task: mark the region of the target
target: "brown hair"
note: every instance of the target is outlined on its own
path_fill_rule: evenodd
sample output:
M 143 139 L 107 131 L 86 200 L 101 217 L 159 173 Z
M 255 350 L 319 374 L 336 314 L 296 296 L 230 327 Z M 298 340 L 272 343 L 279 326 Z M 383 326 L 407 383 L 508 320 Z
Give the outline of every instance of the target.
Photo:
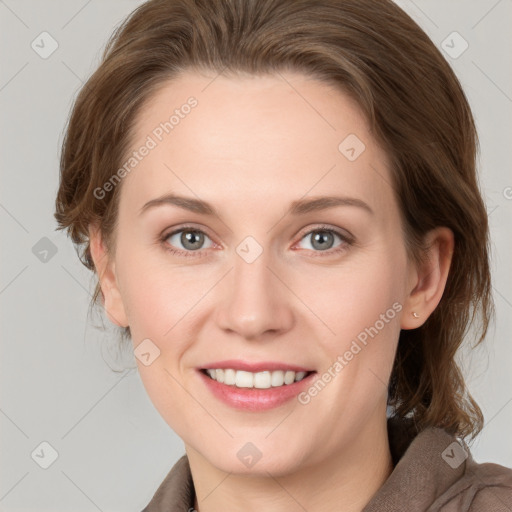
M 389 385 L 389 402 L 396 417 L 412 417 L 418 429 L 436 425 L 462 437 L 475 437 L 483 427 L 483 414 L 467 390 L 454 355 L 473 325 L 478 345 L 484 338 L 494 311 L 491 293 L 488 221 L 476 174 L 477 135 L 470 107 L 454 72 L 422 29 L 390 0 L 151 0 L 138 7 L 116 30 L 107 45 L 101 65 L 82 88 L 74 104 L 67 127 L 60 164 L 61 181 L 56 200 L 56 219 L 60 229 L 67 228 L 83 264 L 94 271 L 88 243 L 88 225 L 98 221 L 109 253 L 114 254 L 117 208 L 122 182 L 99 201 L 92 192 L 106 183 L 120 166 L 129 143 L 136 115 L 155 90 L 186 69 L 233 73 L 270 74 L 288 70 L 297 71 L 334 85 L 354 97 L 364 113 L 374 134 L 391 159 L 394 191 L 402 214 L 404 237 L 409 256 L 419 263 L 426 251 L 422 243 L 425 233 L 438 226 L 448 226 L 455 234 L 455 248 L 446 287 L 439 305 L 422 326 L 413 330 L 402 330 Z M 101 290 L 97 283 L 92 303 L 96 304 Z M 127 326 L 121 336 L 131 337 Z

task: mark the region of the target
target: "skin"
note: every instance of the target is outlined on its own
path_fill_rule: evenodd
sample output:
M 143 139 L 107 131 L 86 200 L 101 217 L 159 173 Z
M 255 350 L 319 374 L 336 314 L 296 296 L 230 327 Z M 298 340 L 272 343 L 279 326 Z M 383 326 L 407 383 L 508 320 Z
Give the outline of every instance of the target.
M 199 103 L 123 180 L 114 255 L 107 252 L 98 226 L 90 226 L 91 252 L 99 275 L 107 317 L 118 326 L 130 326 L 134 347 L 149 337 L 161 353 L 148 367 L 137 360 L 141 379 L 152 402 L 167 423 L 184 441 L 197 495 L 195 510 L 338 511 L 360 511 L 393 471 L 387 435 L 386 414 L 387 388 L 400 330 L 418 328 L 438 305 L 445 287 L 454 243 L 452 231 L 441 226 L 426 235 L 431 244 L 428 262 L 419 267 L 408 260 L 402 236 L 399 206 L 392 192 L 388 158 L 375 141 L 357 104 L 336 88 L 298 73 L 264 76 L 227 77 L 187 72 L 163 87 L 146 104 L 135 125 L 132 149 L 140 147 L 155 128 L 193 95 Z M 229 407 L 212 396 L 197 375 L 196 368 L 221 359 L 267 360 L 288 362 L 314 369 L 321 375 L 349 348 L 352 341 L 398 301 L 403 308 L 306 406 L 295 400 L 265 412 L 243 411 Z M 294 217 L 285 213 L 293 200 L 337 194 L 360 199 L 369 205 L 375 214 L 353 206 L 342 206 Z M 137 214 L 145 202 L 170 192 L 211 202 L 220 216 L 208 216 L 165 205 Z M 180 242 L 181 232 L 160 243 L 158 237 L 188 223 L 206 234 L 196 251 Z M 356 134 L 367 148 L 355 161 L 349 161 L 337 148 L 348 134 Z M 264 252 L 250 264 L 235 252 L 246 236 L 253 236 Z M 352 246 L 335 235 L 322 246 L 315 245 L 313 235 L 325 225 L 354 237 Z M 249 441 L 263 454 L 251 469 L 242 464 L 236 453 Z M 165 251 L 165 244 L 190 254 L 184 257 Z

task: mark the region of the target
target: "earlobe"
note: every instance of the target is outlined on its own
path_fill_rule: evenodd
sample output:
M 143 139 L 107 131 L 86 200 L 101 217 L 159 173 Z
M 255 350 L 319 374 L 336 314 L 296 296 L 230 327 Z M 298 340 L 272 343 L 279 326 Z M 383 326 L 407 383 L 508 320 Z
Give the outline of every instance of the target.
M 117 284 L 115 270 L 115 263 L 109 259 L 109 255 L 104 243 L 101 231 L 97 225 L 91 224 L 89 227 L 89 233 L 90 251 L 98 277 L 104 299 L 102 302 L 106 315 L 111 322 L 121 327 L 126 327 L 129 325 L 121 295 Z
M 401 329 L 414 329 L 421 326 L 428 318 L 438 305 L 444 292 L 450 269 L 454 247 L 454 238 L 453 233 L 448 227 L 439 227 L 427 233 L 426 238 L 428 250 L 424 263 L 412 273 L 414 277 L 410 292 L 405 302 L 404 312 L 401 322 Z

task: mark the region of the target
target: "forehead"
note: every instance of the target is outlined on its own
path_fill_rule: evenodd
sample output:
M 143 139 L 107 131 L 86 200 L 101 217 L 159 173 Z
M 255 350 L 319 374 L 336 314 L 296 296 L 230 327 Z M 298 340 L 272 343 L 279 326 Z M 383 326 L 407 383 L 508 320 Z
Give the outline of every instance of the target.
M 195 195 L 216 205 L 235 200 L 253 209 L 268 205 L 273 199 L 290 202 L 307 194 L 317 196 L 337 191 L 362 197 L 378 209 L 388 209 L 393 199 L 387 157 L 370 133 L 367 123 L 358 106 L 350 97 L 334 86 L 296 73 L 284 73 L 268 76 L 249 76 L 231 77 L 185 72 L 177 78 L 162 85 L 145 104 L 137 116 L 130 152 L 126 157 L 145 146 L 150 149 L 129 166 L 121 201 L 140 208 L 144 202 L 171 191 Z

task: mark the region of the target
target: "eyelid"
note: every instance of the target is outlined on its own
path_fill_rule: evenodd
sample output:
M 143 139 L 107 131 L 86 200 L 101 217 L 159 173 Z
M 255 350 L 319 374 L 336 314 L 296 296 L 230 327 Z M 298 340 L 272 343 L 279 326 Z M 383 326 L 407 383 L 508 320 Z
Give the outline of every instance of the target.
M 198 227 L 192 224 L 187 224 L 167 229 L 163 231 L 159 238 L 162 244 L 166 245 L 165 249 L 179 255 L 191 256 L 195 255 L 200 256 L 204 256 L 208 249 L 202 249 L 195 251 L 188 251 L 180 249 L 174 249 L 166 241 L 169 237 L 183 231 L 196 231 L 202 233 L 208 237 L 217 248 L 225 246 L 214 241 L 214 237 L 210 236 L 207 229 L 203 227 Z M 305 236 L 309 235 L 317 231 L 327 231 L 332 232 L 336 235 L 348 246 L 355 245 L 355 238 L 351 233 L 344 229 L 326 224 L 319 224 L 312 227 L 309 226 L 302 229 L 297 235 L 299 238 L 292 247 L 294 247 L 303 240 Z M 323 251 L 313 251 L 318 256 L 322 255 L 331 256 L 343 251 L 346 248 L 340 249 L 340 247 Z
M 222 244 L 215 241 L 215 237 L 211 236 L 206 228 L 202 227 L 198 227 L 194 225 L 190 224 L 186 224 L 171 228 L 168 231 L 164 230 L 159 238 L 160 241 L 168 246 L 167 248 L 172 252 L 173 250 L 167 242 L 167 238 L 183 231 L 191 231 L 198 232 L 203 234 L 211 240 L 213 247 L 205 249 L 200 249 L 196 251 L 187 251 L 179 248 L 173 249 L 177 253 L 187 253 L 191 255 L 196 254 L 203 253 L 208 251 L 208 249 L 217 249 L 225 247 Z
M 165 229 L 160 236 L 160 238 L 167 238 L 172 235 L 173 235 L 182 231 L 195 231 L 200 232 L 206 235 L 213 241 L 214 237 L 211 236 L 206 228 L 197 226 L 192 224 L 187 224 L 183 225 L 180 225 L 176 227 L 172 228 Z M 216 244 L 219 245 L 221 244 Z
M 316 231 L 331 231 L 338 235 L 341 238 L 351 244 L 355 243 L 355 237 L 351 233 L 344 229 L 338 227 L 325 224 L 319 224 L 312 228 L 307 227 L 300 231 L 297 236 L 300 236 L 299 241 L 301 241 L 305 236 L 310 234 Z
M 352 242 L 355 242 L 355 237 L 350 232 L 345 229 L 330 225 L 321 223 L 311 228 L 308 226 L 299 231 L 296 236 L 300 236 L 300 240 L 306 235 L 314 231 L 328 230 L 336 232 L 340 236 Z M 206 228 L 197 226 L 192 224 L 186 224 L 184 225 L 180 225 L 174 228 L 166 228 L 160 236 L 166 238 L 183 230 L 189 229 L 204 233 L 211 239 L 215 238 L 211 236 Z

